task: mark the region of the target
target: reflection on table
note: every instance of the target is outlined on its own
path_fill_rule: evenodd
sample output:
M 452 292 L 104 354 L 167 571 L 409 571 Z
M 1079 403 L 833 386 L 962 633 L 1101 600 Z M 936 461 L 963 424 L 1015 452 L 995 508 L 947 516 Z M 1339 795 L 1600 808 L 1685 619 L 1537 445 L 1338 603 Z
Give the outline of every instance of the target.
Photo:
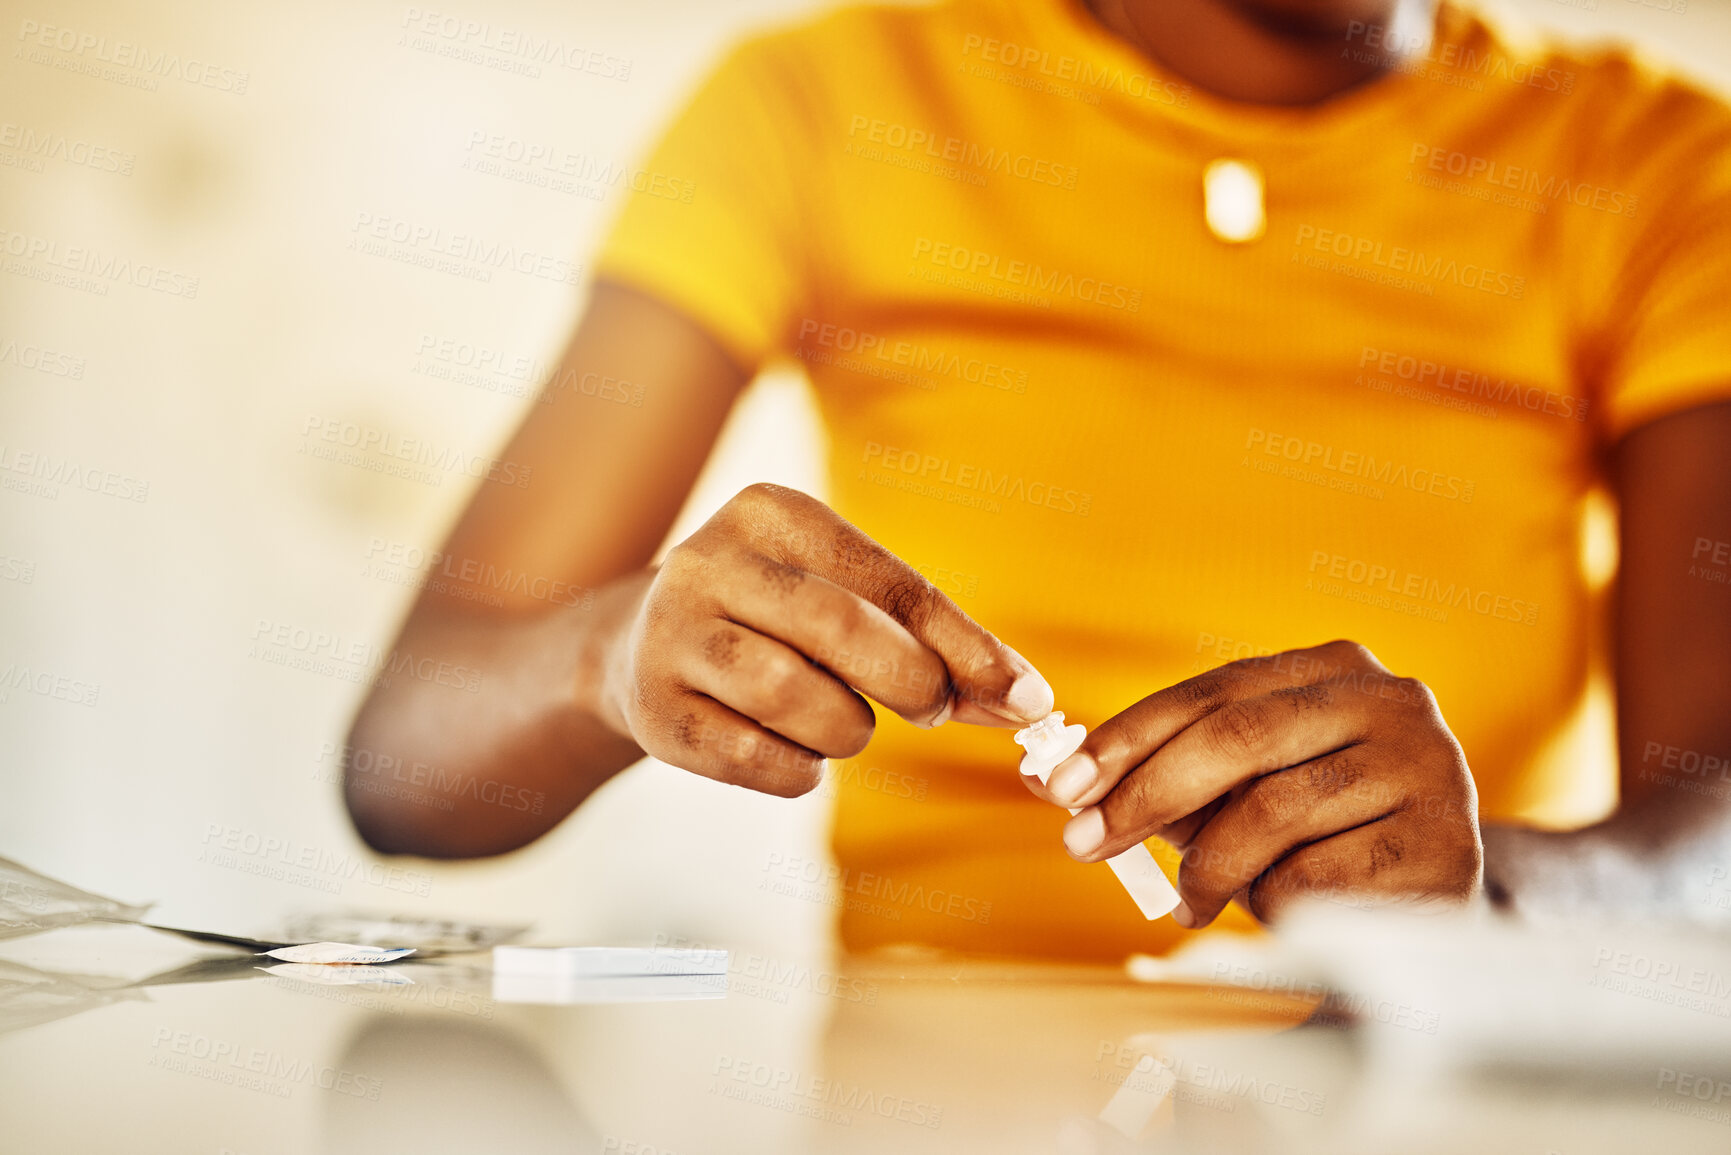
M 1567 1071 L 1552 1063 L 1441 1063 L 1449 1028 L 1471 1016 L 1367 1001 L 1342 1011 L 1307 981 L 1269 981 L 1269 961 L 1212 968 L 1233 983 L 1172 979 L 1138 982 L 1121 968 L 1032 965 L 924 957 L 778 959 L 735 947 L 723 982 L 675 978 L 661 998 L 650 983 L 605 984 L 546 1003 L 502 1000 L 486 955 L 461 955 L 376 968 L 317 968 L 169 952 L 138 928 L 81 928 L 54 932 L 0 951 L 0 1077 L 6 1083 L 6 1132 L 12 1149 L 266 1153 L 507 1150 L 685 1155 L 738 1152 L 1502 1151 L 1725 1150 L 1731 1129 L 1707 1112 L 1673 1109 L 1638 1055 L 1625 1071 L 1597 1060 Z M 1673 1073 L 1691 1088 L 1719 1086 L 1696 1056 Z

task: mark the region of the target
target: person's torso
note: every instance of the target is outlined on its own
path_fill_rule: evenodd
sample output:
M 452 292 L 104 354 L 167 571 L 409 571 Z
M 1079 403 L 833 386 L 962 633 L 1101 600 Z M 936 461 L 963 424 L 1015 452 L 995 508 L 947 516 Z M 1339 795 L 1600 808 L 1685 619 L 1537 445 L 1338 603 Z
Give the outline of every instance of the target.
M 1587 691 L 1598 611 L 1584 548 L 1584 509 L 1598 478 L 1596 417 L 1579 337 L 1593 310 L 1593 262 L 1640 211 L 1638 196 L 1594 180 L 1571 61 L 1518 57 L 1470 19 L 1449 13 L 1437 49 L 1312 113 L 1230 108 L 1160 72 L 1060 0 L 962 4 L 831 18 L 821 100 L 808 113 L 826 145 L 814 184 L 831 195 L 811 257 L 817 291 L 793 338 L 828 425 L 834 507 L 919 570 L 1046 674 L 1068 719 L 1094 725 L 1155 690 L 1232 659 L 1351 637 L 1397 673 L 1425 680 L 1470 759 L 1485 816 L 1569 814 L 1569 795 L 1541 765 Z M 953 727 L 922 733 L 885 716 L 867 753 L 840 768 L 836 842 L 852 904 L 843 924 L 855 944 L 928 937 L 975 949 L 1026 949 L 1075 882 L 1077 920 L 1050 954 L 1158 943 L 1103 872 L 1070 864 L 1057 840 L 1063 816 L 1024 794 L 1007 733 Z M 1221 159 L 1249 162 L 1265 181 L 1266 227 L 1259 239 L 1231 244 L 1205 223 L 1204 169 Z M 991 911 L 984 923 L 939 910 L 957 895 Z M 1108 908 L 1120 916 L 1109 930 L 1085 922 Z

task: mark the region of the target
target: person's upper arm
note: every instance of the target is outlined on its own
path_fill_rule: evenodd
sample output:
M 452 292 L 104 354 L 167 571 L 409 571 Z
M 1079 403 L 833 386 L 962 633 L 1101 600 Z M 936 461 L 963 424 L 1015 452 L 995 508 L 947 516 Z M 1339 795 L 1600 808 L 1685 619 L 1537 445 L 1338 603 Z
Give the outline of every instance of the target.
M 1600 424 L 1614 457 L 1621 540 L 1616 617 L 1616 661 L 1622 802 L 1660 801 L 1667 812 L 1715 822 L 1731 811 L 1731 779 L 1704 772 L 1705 759 L 1731 757 L 1731 565 L 1714 563 L 1731 559 L 1731 113 L 1723 104 L 1679 86 L 1651 108 L 1643 172 L 1629 174 L 1630 184 L 1642 180 L 1641 222 L 1607 291 L 1606 342 L 1599 381 Z M 1680 789 L 1659 788 L 1667 774 Z
M 1622 795 L 1625 804 L 1659 796 L 1700 817 L 1731 814 L 1731 401 L 1667 415 L 1632 432 L 1619 447 L 1617 472 L 1622 525 L 1616 644 Z
M 632 194 L 593 265 L 598 277 L 637 288 L 685 313 L 713 335 L 739 364 L 754 369 L 785 343 L 790 327 L 811 305 L 817 231 L 812 222 L 822 213 L 824 170 L 816 161 L 812 119 L 822 101 L 795 51 L 785 42 L 771 37 L 736 48 L 707 79 L 642 167 L 645 191 Z
M 536 578 L 593 588 L 648 563 L 674 520 L 740 387 L 773 351 L 804 304 L 807 278 L 808 146 L 794 74 L 761 41 L 736 50 L 710 75 L 620 191 L 625 203 L 592 265 L 597 283 L 590 308 L 551 385 L 500 457 L 529 472 L 526 486 L 484 484 L 447 544 L 448 557 L 511 579 L 492 583 L 510 611 L 545 606 Z M 486 610 L 469 599 L 471 583 L 447 583 L 447 605 Z M 514 579 L 527 574 L 527 591 Z
M 747 375 L 702 328 L 679 311 L 632 289 L 600 283 L 553 379 L 498 457 L 512 466 L 509 476 L 482 484 L 449 539 L 422 595 L 422 605 L 511 614 L 579 603 L 586 591 L 648 564 L 679 512 Z

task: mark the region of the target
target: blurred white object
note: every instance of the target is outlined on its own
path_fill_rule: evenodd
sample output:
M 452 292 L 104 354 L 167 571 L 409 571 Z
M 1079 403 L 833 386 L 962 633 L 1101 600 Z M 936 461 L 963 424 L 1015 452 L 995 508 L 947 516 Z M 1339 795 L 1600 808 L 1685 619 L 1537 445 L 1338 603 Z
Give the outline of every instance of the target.
M 607 976 L 584 977 L 566 974 L 509 974 L 494 972 L 491 997 L 497 1002 L 549 1005 L 588 1005 L 637 1002 L 665 1002 L 726 998 L 728 976 L 710 974 Z
M 1260 972 L 1290 987 L 1314 980 L 1338 993 L 1329 1007 L 1345 1013 L 1373 1056 L 1370 1068 L 1412 1070 L 1529 1069 L 1614 1071 L 1657 1082 L 1663 1070 L 1731 1073 L 1731 938 L 1680 925 L 1586 922 L 1541 928 L 1508 920 L 1478 908 L 1437 913 L 1411 909 L 1351 910 L 1314 902 L 1295 911 L 1282 925 Z
M 724 998 L 727 991 L 728 950 L 710 948 L 558 947 L 502 946 L 494 947 L 493 999 L 502 1002 L 550 1004 L 584 1004 Z
M 726 975 L 728 966 L 728 950 L 707 948 L 563 947 L 499 946 L 492 951 L 495 974 L 567 976 L 575 978 L 611 978 L 707 975 Z

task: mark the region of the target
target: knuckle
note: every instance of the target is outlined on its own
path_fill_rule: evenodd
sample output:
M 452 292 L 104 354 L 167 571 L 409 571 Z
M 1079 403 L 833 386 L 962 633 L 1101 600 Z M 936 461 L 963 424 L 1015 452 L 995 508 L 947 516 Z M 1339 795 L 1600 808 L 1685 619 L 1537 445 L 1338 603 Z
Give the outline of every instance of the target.
M 779 507 L 786 503 L 792 491 L 782 486 L 767 482 L 757 482 L 746 486 L 733 498 L 731 504 L 735 504 L 746 510 L 754 512 Z
M 989 643 L 983 642 L 951 655 L 946 659 L 931 655 L 933 670 L 938 677 L 936 689 L 947 689 L 951 678 L 968 688 L 969 695 L 977 702 L 996 708 L 1003 705 L 1015 680 L 1015 673 L 1000 661 L 998 651 Z
M 738 663 L 741 640 L 739 633 L 731 627 L 724 626 L 713 631 L 704 641 L 702 649 L 707 660 L 718 669 L 730 670 Z
M 656 584 L 662 586 L 679 584 L 702 570 L 707 560 L 704 547 L 696 535 L 671 547 L 663 559 L 656 575 Z
M 1285 774 L 1265 776 L 1256 780 L 1242 794 L 1239 803 L 1244 820 L 1256 831 L 1279 831 L 1288 826 L 1298 812 L 1307 808 L 1303 800 L 1294 796 L 1289 784 L 1283 781 Z
M 1358 786 L 1365 776 L 1366 768 L 1360 756 L 1348 750 L 1305 764 L 1300 771 L 1305 788 L 1318 800 L 1342 794 Z
M 773 558 L 761 558 L 759 562 L 759 574 L 763 583 L 784 596 L 791 594 L 803 583 L 807 575 L 803 570 L 796 566 Z
M 1327 708 L 1334 702 L 1334 691 L 1329 685 L 1322 683 L 1312 683 L 1303 685 L 1282 688 L 1273 692 L 1270 696 L 1290 705 L 1295 713 L 1303 713 Z
M 676 738 L 681 736 L 680 719 L 672 717 L 664 705 L 665 696 L 660 686 L 653 680 L 638 674 L 630 683 L 624 702 L 624 715 L 635 736 L 640 742 L 664 729 L 673 733 Z M 695 715 L 686 714 L 692 726 L 696 724 Z
M 1215 712 L 1213 730 L 1217 740 L 1230 754 L 1259 751 L 1268 737 L 1268 726 L 1259 709 L 1245 702 L 1232 702 Z
M 1247 667 L 1243 663 L 1251 659 L 1244 659 L 1203 673 L 1160 692 L 1163 699 L 1177 705 L 1183 713 L 1198 716 L 1216 711 L 1231 701 L 1233 688 L 1245 679 Z
M 846 643 L 850 650 L 858 650 L 872 639 L 881 621 L 870 604 L 857 598 L 841 598 L 829 612 L 838 636 Z
M 1224 683 L 1235 683 L 1269 666 L 1272 655 L 1252 655 L 1231 661 L 1218 668 L 1216 672 Z
M 1440 716 L 1440 710 L 1434 694 L 1428 685 L 1420 679 L 1412 677 L 1398 677 L 1393 680 L 1399 700 L 1404 703 L 1408 703 L 1427 714 L 1433 713 Z
M 1406 858 L 1409 851 L 1407 840 L 1399 834 L 1390 830 L 1384 830 L 1373 839 L 1367 854 L 1367 874 L 1372 877 L 1396 867 Z
M 1357 665 L 1380 665 L 1372 652 L 1365 646 L 1355 641 L 1343 638 L 1333 640 L 1318 649 L 1339 661 Z
M 689 751 L 701 750 L 706 743 L 706 728 L 695 713 L 687 711 L 672 721 L 671 729 L 672 737 L 681 749 Z
M 862 572 L 881 560 L 882 550 L 862 533 L 847 523 L 838 521 L 829 535 L 827 543 L 830 559 L 837 572 L 844 573 L 855 573 Z
M 777 709 L 787 709 L 799 701 L 804 672 L 801 661 L 780 652 L 773 652 L 760 659 L 752 675 L 753 681 L 766 704 Z
M 688 537 L 669 548 L 658 570 L 658 577 L 678 572 L 691 564 L 695 559 L 696 550 L 692 543 L 694 539 Z
M 694 711 L 675 703 L 665 708 L 646 707 L 632 725 L 633 736 L 646 754 L 671 765 L 709 777 L 718 777 L 716 751 L 720 735 L 713 721 Z
M 1283 898 L 1308 893 L 1330 893 L 1336 890 L 1343 879 L 1343 873 L 1338 862 L 1332 856 L 1310 849 L 1294 855 L 1264 879 L 1264 886 L 1270 886 Z
M 927 580 L 911 573 L 886 578 L 878 584 L 873 601 L 893 619 L 905 627 L 913 629 L 925 620 L 931 609 L 934 591 Z
M 1154 781 L 1155 775 L 1142 768 L 1133 770 L 1120 780 L 1100 804 L 1106 818 L 1108 829 L 1114 832 L 1147 831 L 1165 824 L 1168 819 L 1159 806 L 1159 792 Z

